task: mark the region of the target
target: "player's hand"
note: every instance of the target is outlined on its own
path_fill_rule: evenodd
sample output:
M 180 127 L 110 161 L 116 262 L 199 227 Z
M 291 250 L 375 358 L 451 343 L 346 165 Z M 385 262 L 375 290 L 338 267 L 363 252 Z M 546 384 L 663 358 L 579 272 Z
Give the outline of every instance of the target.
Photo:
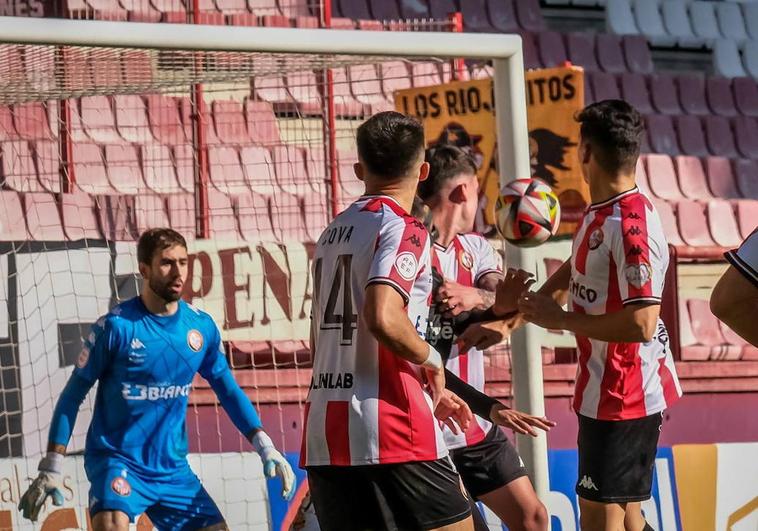
M 454 434 L 467 430 L 473 418 L 473 413 L 467 404 L 459 397 L 454 393 L 446 389 L 443 392 L 434 412 L 435 417 L 449 427 Z
M 462 334 L 457 338 L 456 342 L 459 353 L 466 353 L 472 348 L 476 348 L 480 350 L 485 350 L 506 340 L 510 335 L 514 327 L 520 319 L 516 316 L 509 319 L 485 322 L 474 323 L 468 326 Z
M 49 453 L 47 457 L 42 459 L 38 467 L 39 475 L 31 484 L 20 500 L 18 508 L 22 513 L 23 517 L 35 522 L 48 497 L 52 498 L 53 505 L 58 506 L 63 505 L 64 501 L 61 473 L 63 454 L 55 454 L 60 457 L 50 457 Z
M 435 298 L 440 305 L 440 309 L 447 317 L 456 316 L 464 312 L 470 311 L 474 309 L 484 309 L 485 304 L 478 289 L 470 286 L 465 286 L 454 281 L 446 279 L 438 290 Z
M 531 286 L 536 280 L 533 274 L 521 269 L 508 268 L 504 277 L 497 285 L 495 295 L 495 302 L 492 307 L 493 313 L 497 316 L 503 316 L 518 310 L 518 302 L 523 293 L 527 292 Z
M 426 376 L 427 382 L 435 410 L 442 399 L 445 391 L 445 379 L 444 366 L 437 368 L 425 367 L 424 369 Z
M 557 424 L 544 417 L 538 417 L 515 410 L 509 408 L 503 404 L 500 403 L 493 406 L 490 413 L 490 419 L 494 424 L 508 428 L 517 433 L 530 435 L 536 437 L 537 433 L 533 428 L 537 428 L 547 432 Z
M 282 490 L 281 495 L 287 501 L 291 500 L 295 492 L 296 482 L 296 478 L 290 465 L 284 457 L 274 446 L 269 436 L 264 431 L 260 430 L 254 434 L 251 442 L 259 455 L 263 463 L 264 475 L 270 479 L 278 475 L 282 483 Z
M 525 320 L 544 328 L 557 330 L 561 330 L 565 329 L 565 319 L 566 313 L 556 301 L 551 296 L 533 292 L 526 292 L 520 298 L 518 304 L 518 308 Z

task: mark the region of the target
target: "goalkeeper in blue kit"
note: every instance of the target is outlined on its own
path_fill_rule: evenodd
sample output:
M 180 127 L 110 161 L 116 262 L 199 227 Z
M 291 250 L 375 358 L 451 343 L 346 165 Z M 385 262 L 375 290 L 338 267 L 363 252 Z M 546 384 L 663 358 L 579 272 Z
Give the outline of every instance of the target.
M 144 511 L 159 530 L 212 530 L 227 529 L 223 516 L 190 468 L 187 459 L 188 447 L 185 423 L 188 398 L 194 376 L 199 372 L 209 383 L 234 424 L 251 442 L 263 461 L 265 475 L 269 477 L 279 476 L 282 482 L 282 495 L 288 500 L 295 491 L 295 479 L 292 469 L 264 431 L 255 409 L 234 379 L 224 354 L 219 331 L 211 316 L 180 300 L 187 274 L 188 259 L 186 242 L 180 234 L 170 229 L 151 229 L 141 235 L 137 249 L 139 269 L 144 280 L 140 295 L 115 307 L 93 325 L 72 375 L 59 398 L 52 418 L 47 455 L 40 462 L 38 475 L 21 499 L 19 507 L 25 517 L 35 521 L 48 496 L 56 506 L 63 503 L 61 474 L 65 451 L 73 430 L 79 407 L 91 387 L 99 381 L 93 416 L 87 436 L 84 458 L 85 470 L 90 483 L 89 509 L 95 531 L 128 530 L 129 523 Z

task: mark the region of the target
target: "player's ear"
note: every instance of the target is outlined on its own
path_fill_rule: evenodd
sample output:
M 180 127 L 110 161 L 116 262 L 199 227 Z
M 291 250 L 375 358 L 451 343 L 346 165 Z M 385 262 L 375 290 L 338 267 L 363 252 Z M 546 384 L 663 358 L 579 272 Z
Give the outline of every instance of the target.
M 581 145 L 582 149 L 579 151 L 580 161 L 581 164 L 589 164 L 591 156 L 591 146 L 589 142 L 582 142 Z
M 360 162 L 356 162 L 353 166 L 354 171 L 355 175 L 358 180 L 363 181 L 364 179 L 364 172 L 362 164 Z
M 419 169 L 419 182 L 427 179 L 429 175 L 430 167 L 429 163 L 425 161 L 421 165 Z
M 143 278 L 147 278 L 147 267 L 148 267 L 145 263 L 141 262 L 138 262 L 138 269 L 140 273 Z

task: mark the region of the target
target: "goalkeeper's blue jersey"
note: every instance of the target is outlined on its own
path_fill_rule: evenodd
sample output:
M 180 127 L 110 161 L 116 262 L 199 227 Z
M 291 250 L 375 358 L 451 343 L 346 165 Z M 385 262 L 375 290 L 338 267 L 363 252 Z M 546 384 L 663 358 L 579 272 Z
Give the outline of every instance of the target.
M 194 375 L 198 372 L 208 380 L 230 370 L 223 351 L 219 330 L 209 315 L 181 301 L 175 315 L 163 317 L 150 313 L 138 296 L 115 307 L 94 325 L 77 363 L 74 374 L 98 385 L 94 411 L 86 442 L 85 459 L 118 457 L 142 474 L 163 476 L 187 467 L 188 444 L 185 423 L 188 400 Z

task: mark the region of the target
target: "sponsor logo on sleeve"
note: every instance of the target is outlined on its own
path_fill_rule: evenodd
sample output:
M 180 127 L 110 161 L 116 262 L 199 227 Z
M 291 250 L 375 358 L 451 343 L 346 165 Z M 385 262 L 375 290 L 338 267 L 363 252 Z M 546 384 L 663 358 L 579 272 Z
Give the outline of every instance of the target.
M 118 476 L 113 479 L 111 483 L 111 489 L 118 495 L 124 497 L 128 497 L 131 492 L 131 487 L 128 481 L 124 477 Z
M 624 271 L 626 280 L 633 286 L 639 289 L 646 285 L 651 280 L 652 274 L 650 266 L 646 263 L 641 263 L 637 264 L 630 264 L 625 267 Z
M 601 228 L 596 228 L 590 235 L 588 242 L 588 246 L 590 250 L 596 250 L 603 243 L 604 239 L 604 234 Z
M 472 269 L 474 264 L 472 255 L 469 252 L 463 251 L 460 256 L 460 262 L 462 266 L 469 270 L 471 270 Z
M 193 351 L 198 352 L 203 348 L 204 340 L 202 335 L 197 329 L 193 329 L 188 332 L 187 339 L 187 344 Z
M 84 347 L 80 353 L 77 359 L 76 366 L 81 369 L 85 367 L 88 361 L 90 354 L 90 348 Z
M 398 273 L 404 280 L 411 281 L 416 277 L 418 266 L 416 258 L 414 254 L 409 252 L 402 252 L 396 258 L 395 263 L 395 267 Z

